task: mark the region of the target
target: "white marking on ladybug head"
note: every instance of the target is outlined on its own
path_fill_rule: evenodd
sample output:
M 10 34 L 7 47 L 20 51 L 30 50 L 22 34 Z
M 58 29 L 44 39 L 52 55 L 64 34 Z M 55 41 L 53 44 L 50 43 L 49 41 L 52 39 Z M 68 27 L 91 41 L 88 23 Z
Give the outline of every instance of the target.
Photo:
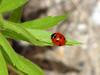
M 56 40 L 60 40 L 60 38 L 56 38 Z

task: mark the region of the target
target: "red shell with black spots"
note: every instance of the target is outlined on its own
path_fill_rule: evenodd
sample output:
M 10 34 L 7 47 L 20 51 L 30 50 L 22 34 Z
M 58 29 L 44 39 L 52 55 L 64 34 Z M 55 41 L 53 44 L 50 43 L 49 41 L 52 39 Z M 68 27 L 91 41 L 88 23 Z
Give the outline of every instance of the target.
M 51 39 L 54 44 L 58 46 L 62 46 L 65 45 L 66 41 L 64 35 L 58 32 L 55 32 L 57 33 L 53 33 L 51 36 Z

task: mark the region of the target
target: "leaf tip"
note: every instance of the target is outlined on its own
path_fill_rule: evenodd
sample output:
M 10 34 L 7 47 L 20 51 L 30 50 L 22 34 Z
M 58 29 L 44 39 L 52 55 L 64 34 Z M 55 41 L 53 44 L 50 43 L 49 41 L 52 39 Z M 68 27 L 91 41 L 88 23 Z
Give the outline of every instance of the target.
M 74 40 L 67 40 L 66 45 L 71 46 L 77 45 L 81 45 L 82 43 L 78 41 Z

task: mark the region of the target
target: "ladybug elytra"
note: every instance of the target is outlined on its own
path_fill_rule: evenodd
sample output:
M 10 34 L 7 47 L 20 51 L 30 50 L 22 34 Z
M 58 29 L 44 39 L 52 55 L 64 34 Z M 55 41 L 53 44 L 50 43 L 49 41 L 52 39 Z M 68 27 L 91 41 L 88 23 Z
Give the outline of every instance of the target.
M 65 45 L 66 40 L 65 39 L 64 35 L 58 32 L 55 33 L 54 32 L 51 36 L 51 39 L 54 44 L 58 46 L 62 46 Z

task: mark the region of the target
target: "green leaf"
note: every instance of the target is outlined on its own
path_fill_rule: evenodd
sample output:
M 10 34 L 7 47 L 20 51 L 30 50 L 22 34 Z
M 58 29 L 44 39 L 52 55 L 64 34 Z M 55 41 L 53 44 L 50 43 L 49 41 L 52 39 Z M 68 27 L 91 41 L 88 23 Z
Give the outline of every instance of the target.
M 74 39 L 70 36 L 71 35 L 67 33 L 66 38 L 66 45 L 71 46 L 79 45 L 82 44 L 82 43 Z
M 21 26 L 21 24 L 17 23 L 10 22 L 8 21 L 2 20 L 2 22 L 1 22 L 3 26 L 2 26 L 5 30 L 8 29 L 9 31 L 5 33 L 11 34 L 8 32 L 10 31 L 11 33 L 11 30 L 13 34 L 10 35 L 13 36 L 18 39 L 21 40 L 23 40 L 24 37 L 26 42 L 27 41 L 35 45 L 42 46 L 48 46 L 46 45 L 52 46 L 53 44 L 51 41 L 51 35 L 52 33 L 37 29 L 32 30 L 32 29 L 25 27 Z M 80 43 L 74 40 L 66 39 L 67 40 L 66 44 L 69 46 L 73 45 L 77 45 L 80 44 Z M 19 35 L 14 35 L 17 33 Z
M 0 43 L 1 47 L 3 47 L 5 51 L 11 59 L 12 62 L 18 62 L 16 60 L 16 56 L 13 54 L 14 52 L 12 48 L 3 35 L 0 33 Z
M 31 33 L 38 40 L 38 42 L 40 42 L 41 43 L 41 45 L 38 45 L 38 46 L 50 46 L 51 43 L 50 42 L 48 42 L 48 39 L 49 39 L 49 41 L 51 41 L 50 38 L 48 38 L 48 36 L 50 37 L 51 35 L 49 34 L 50 32 L 48 32 L 46 33 L 46 31 L 42 31 L 42 30 L 28 30 L 30 34 Z M 10 38 L 10 39 L 15 39 L 15 40 L 23 40 L 23 41 L 26 41 L 29 42 L 25 37 L 15 32 L 14 31 L 8 30 L 7 29 L 3 31 L 2 32 L 3 35 L 7 38 Z M 45 33 L 46 35 L 43 35 L 42 33 Z M 42 32 L 42 33 L 39 33 L 39 32 Z M 43 39 L 43 38 L 46 38 L 46 39 Z M 47 34 L 49 35 L 47 36 Z M 34 34 L 35 33 L 35 34 Z M 38 34 L 37 33 L 38 33 Z M 42 35 L 43 35 L 43 36 Z M 34 38 L 33 39 L 34 39 Z M 46 40 L 47 39 L 47 40 Z M 42 42 L 42 43 L 41 43 Z
M 26 30 L 30 32 L 39 42 L 41 42 L 45 43 L 40 46 L 53 46 L 53 44 L 51 40 L 51 34 L 53 33 L 42 30 L 37 29 L 31 30 L 33 29 L 27 29 L 26 27 Z M 11 32 L 9 31 L 4 33 L 3 31 L 3 34 L 8 37 L 11 38 L 19 40 L 23 40 L 28 42 L 28 41 L 24 39 L 21 35 L 19 35 L 16 33 L 12 31 Z M 75 40 L 68 38 L 66 38 L 66 45 L 68 46 L 72 46 L 81 44 L 81 43 Z M 18 35 L 18 36 L 17 37 L 17 35 Z M 9 36 L 10 36 L 11 37 L 9 37 Z
M 79 45 L 81 44 L 81 42 L 71 39 L 67 39 L 66 45 L 70 46 Z
M 37 29 L 47 29 L 52 27 L 58 24 L 62 21 L 66 19 L 67 17 L 68 19 L 68 14 L 67 16 L 63 15 L 65 16 L 53 16 L 55 17 L 50 16 L 43 18 L 37 19 L 35 20 L 22 23 L 22 26 L 26 27 L 24 28 Z
M 7 29 L 15 32 L 20 35 L 24 37 L 31 43 L 35 45 L 39 45 L 40 46 L 45 43 L 42 42 L 37 40 L 32 34 L 19 24 L 7 21 L 3 20 L 2 23 L 4 29 L 6 30 Z
M 44 75 L 42 71 L 40 71 L 40 69 L 35 65 L 32 66 L 32 67 L 28 64 L 30 64 L 28 61 L 27 63 L 22 60 L 14 51 L 13 49 L 4 37 L 0 32 L 0 44 L 4 50 L 8 55 L 11 60 L 11 62 L 12 62 L 14 67 L 15 67 L 19 70 L 23 72 L 28 75 Z M 33 64 L 31 64 L 31 65 L 32 65 Z
M 28 1 L 26 0 L 13 0 L 15 1 L 11 0 L 2 0 L 0 4 L 0 13 L 2 13 L 10 11 L 15 9 L 23 5 Z
M 27 29 L 33 36 L 34 34 L 34 37 L 40 41 L 50 43 L 48 44 L 52 44 L 51 37 L 52 32 L 44 31 L 45 30 L 33 29 Z
M 53 33 L 42 30 L 37 29 L 31 30 L 33 29 L 27 29 L 31 34 L 32 32 L 32 35 L 36 36 L 34 37 L 43 42 L 44 42 L 48 43 L 50 47 L 51 46 L 53 45 L 53 44 L 51 40 L 51 36 L 52 34 Z M 66 45 L 68 46 L 72 46 L 81 44 L 81 43 L 75 40 L 68 38 L 66 38 Z
M 9 21 L 16 22 L 16 23 L 21 21 L 22 11 L 22 9 L 24 8 L 20 7 L 16 9 L 11 13 L 11 14 L 9 18 Z
M 8 72 L 6 63 L 1 51 L 1 48 L 0 51 L 0 75 L 8 75 Z
M 2 53 L 2 54 L 4 57 L 7 64 L 10 63 L 11 63 L 11 61 L 7 54 L 1 46 L 0 49 Z
M 3 30 L 2 33 L 6 38 L 14 39 L 17 40 L 21 40 L 28 41 L 25 37 L 19 34 L 14 31 L 6 29 L 7 30 Z
M 26 38 L 19 34 L 13 31 L 9 30 L 6 30 L 2 31 L 2 34 L 7 38 L 13 39 L 18 41 L 21 40 L 29 42 Z M 42 39 L 38 39 L 37 38 L 38 42 L 40 42 L 41 45 L 37 45 L 40 46 L 49 46 L 51 45 L 47 42 L 40 40 Z M 38 35 L 37 37 L 39 38 Z M 30 33 L 31 33 L 31 32 L 30 31 Z M 33 34 L 32 33 L 32 35 L 33 35 Z M 34 39 L 34 38 L 33 37 L 33 39 Z M 33 43 L 33 45 L 34 45 L 34 44 Z
M 19 75 L 23 75 L 25 74 L 17 69 L 18 68 L 13 67 L 13 65 L 11 64 L 13 64 L 10 59 L 8 55 L 2 47 L 0 48 L 3 55 L 7 64 L 8 68 L 10 68 L 11 69 Z
M 21 61 L 25 64 L 29 66 L 29 68 L 33 70 L 34 74 L 35 75 L 44 75 L 43 71 L 38 67 L 30 61 L 28 60 L 22 56 L 18 55 Z

